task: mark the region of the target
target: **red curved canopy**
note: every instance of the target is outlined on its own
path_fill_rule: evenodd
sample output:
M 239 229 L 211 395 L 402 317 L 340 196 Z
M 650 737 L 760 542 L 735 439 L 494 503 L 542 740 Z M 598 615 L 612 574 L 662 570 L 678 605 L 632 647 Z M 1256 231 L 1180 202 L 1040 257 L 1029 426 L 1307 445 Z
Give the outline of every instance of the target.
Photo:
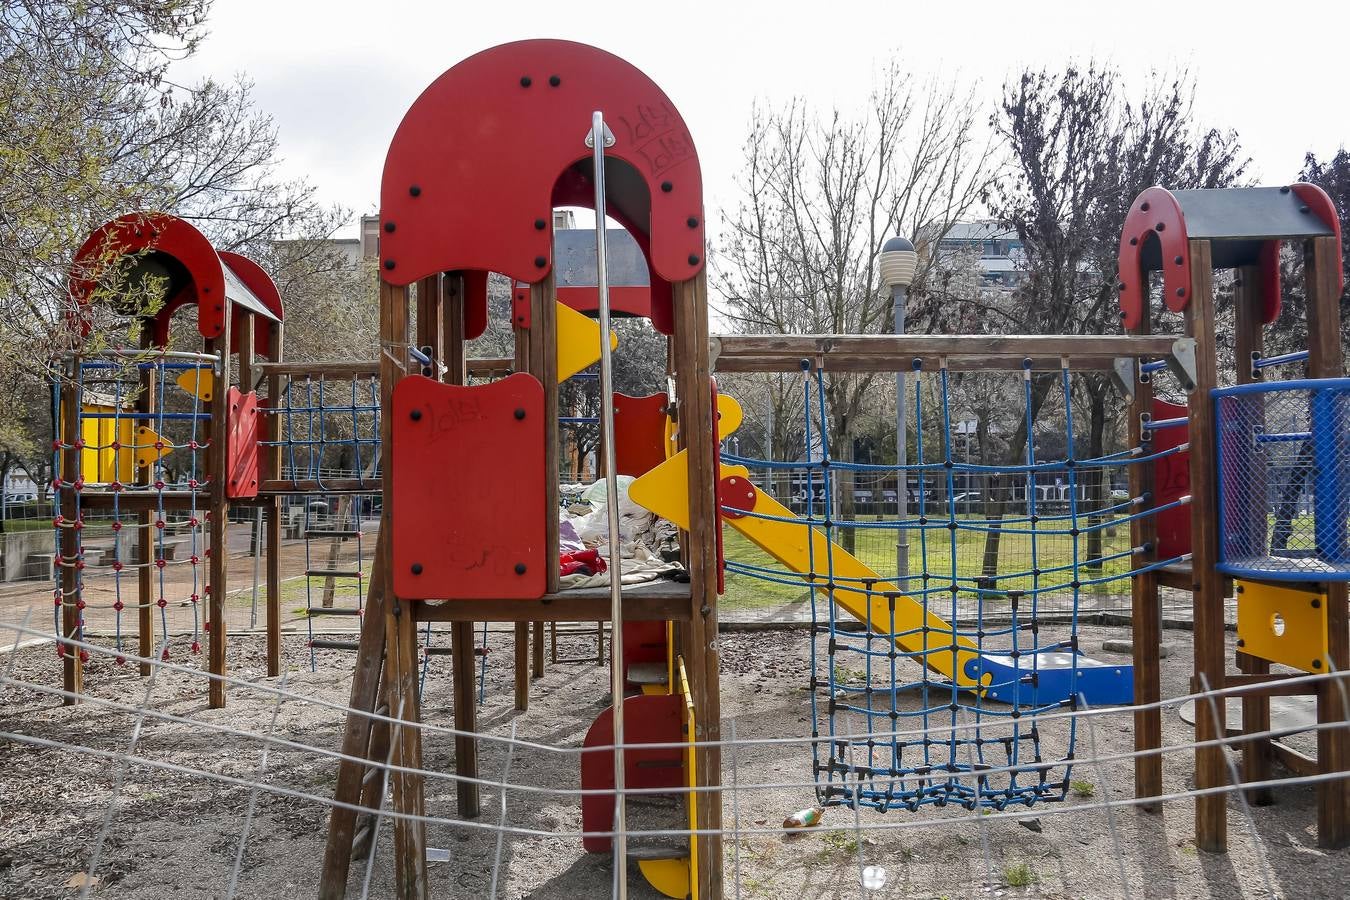
M 94 230 L 77 252 L 70 275 L 69 290 L 77 308 L 83 308 L 94 300 L 98 286 L 116 270 L 123 276 L 132 274 L 121 268 L 128 256 L 140 256 L 136 264 L 169 279 L 167 302 L 152 317 L 153 338 L 160 347 L 167 343 L 170 319 L 178 308 L 196 302 L 198 332 L 205 338 L 217 338 L 224 332 L 224 308 L 227 297 L 235 302 L 236 309 L 254 314 L 259 352 L 273 356 L 266 319 L 282 320 L 282 302 L 274 282 L 258 264 L 239 254 L 216 250 L 200 231 L 182 218 L 160 213 L 132 213 L 117 218 Z M 80 327 L 87 329 L 87 322 L 81 320 Z
M 593 111 L 601 110 L 616 142 L 605 152 L 616 168 L 606 167 L 609 213 L 629 227 L 648 251 L 650 269 L 665 282 L 688 280 L 705 264 L 701 171 L 689 130 L 668 97 L 643 73 L 617 56 L 583 44 L 556 40 L 531 40 L 502 45 L 474 55 L 451 68 L 428 87 L 407 112 L 394 137 L 385 164 L 381 193 L 381 273 L 387 284 L 406 285 L 440 271 L 469 270 L 496 271 L 522 282 L 538 282 L 552 266 L 552 211 L 562 193 L 570 206 L 585 199 L 576 181 L 591 179 L 591 152 L 585 145 Z

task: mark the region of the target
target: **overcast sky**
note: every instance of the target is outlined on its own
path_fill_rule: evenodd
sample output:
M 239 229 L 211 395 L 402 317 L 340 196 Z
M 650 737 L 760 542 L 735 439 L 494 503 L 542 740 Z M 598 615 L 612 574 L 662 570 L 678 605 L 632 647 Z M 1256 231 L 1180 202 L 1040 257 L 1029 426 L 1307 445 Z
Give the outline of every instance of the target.
M 799 96 L 816 105 L 854 107 L 865 100 L 878 66 L 894 54 L 920 78 L 938 72 L 971 82 L 991 109 L 1004 79 L 1024 66 L 1061 66 L 1066 60 L 1107 59 L 1139 85 L 1151 70 L 1189 68 L 1198 84 L 1197 119 L 1237 130 L 1261 180 L 1275 185 L 1293 180 L 1307 151 L 1329 156 L 1344 143 L 1350 120 L 1339 86 L 1345 83 L 1344 25 L 1350 18 L 1343 3 L 1270 3 L 1131 0 L 1127 2 L 1008 0 L 1001 2 L 747 2 L 563 0 L 548 4 L 522 0 L 360 0 L 216 0 L 207 39 L 199 54 L 174 72 L 177 78 L 245 74 L 255 81 L 258 106 L 276 119 L 288 175 L 308 177 L 324 198 L 362 213 L 376 211 L 380 173 L 389 141 L 406 108 L 435 77 L 465 56 L 499 43 L 534 37 L 559 37 L 593 44 L 634 62 L 668 93 L 688 122 L 701 157 L 710 225 L 736 202 L 735 178 L 751 105 L 757 100 L 777 104 Z

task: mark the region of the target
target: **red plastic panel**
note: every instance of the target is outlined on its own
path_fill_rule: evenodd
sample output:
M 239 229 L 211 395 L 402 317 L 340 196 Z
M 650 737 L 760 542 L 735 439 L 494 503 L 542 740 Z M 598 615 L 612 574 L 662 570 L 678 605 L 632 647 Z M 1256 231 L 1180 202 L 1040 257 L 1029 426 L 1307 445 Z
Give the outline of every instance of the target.
M 1154 505 L 1159 506 L 1173 502 L 1190 493 L 1190 453 L 1187 449 L 1154 461 Z M 1161 560 L 1191 552 L 1191 507 L 1179 506 L 1160 512 L 1156 518 L 1158 544 L 1157 555 Z M 1187 443 L 1189 428 L 1177 426 L 1154 431 L 1151 452 L 1155 453 Z M 1188 417 L 1188 407 L 1154 398 L 1151 415 L 1157 420 Z
M 259 437 L 259 418 L 256 392 L 241 393 L 239 388 L 231 386 L 227 394 L 227 424 L 226 495 L 230 498 L 250 498 L 258 495 Z
M 543 386 L 529 374 L 519 373 L 489 384 L 470 386 L 444 385 L 418 374 L 402 378 L 394 388 L 392 408 L 392 522 L 394 586 L 397 596 L 409 599 L 534 599 L 545 593 L 547 560 L 544 517 L 556 513 L 545 508 L 545 444 Z
M 538 281 L 552 263 L 552 207 L 555 182 L 575 163 L 591 156 L 584 144 L 594 110 L 603 111 L 616 143 L 606 153 L 633 166 L 638 184 L 611 184 L 612 205 L 644 219 L 634 224 L 651 238 L 649 264 L 665 281 L 687 281 L 705 264 L 701 173 L 690 132 L 668 97 L 644 74 L 621 58 L 584 44 L 555 40 L 529 40 L 498 46 L 463 60 L 434 81 L 412 105 L 398 128 L 386 159 L 381 189 L 381 273 L 389 284 L 406 285 L 437 271 L 468 269 L 496 271 L 525 282 Z
M 633 397 L 616 392 L 613 397 L 615 415 L 615 449 L 616 471 L 619 475 L 641 476 L 665 461 L 665 433 L 667 396 L 664 392 L 642 397 Z
M 1261 284 L 1262 308 L 1262 321 L 1266 324 L 1272 324 L 1278 317 L 1281 305 L 1280 242 L 1272 240 L 1263 242 L 1259 256 L 1259 265 Z
M 1333 202 L 1323 189 L 1312 183 L 1301 182 L 1291 185 L 1292 192 L 1325 224 L 1332 229 L 1337 242 L 1337 258 L 1341 258 L 1342 240 L 1339 215 Z M 1336 272 L 1338 294 L 1344 291 L 1344 268 L 1338 268 Z M 1273 322 L 1274 318 L 1267 318 L 1266 323 Z M 1278 305 L 1274 312 L 1278 313 Z
M 244 255 L 220 250 L 219 257 L 278 320 L 285 320 L 282 301 L 274 282 L 262 267 Z M 249 316 L 254 319 L 255 339 L 255 352 L 271 360 L 277 360 L 279 348 L 272 347 L 272 323 L 260 316 L 256 317 Z M 237 352 L 237 330 L 242 314 L 236 316 L 231 342 L 231 353 Z
M 609 291 L 611 313 L 648 317 L 651 309 L 651 289 L 645 286 L 610 286 Z M 565 286 L 557 288 L 557 297 L 558 301 L 579 312 L 590 313 L 598 310 L 598 289 L 593 286 Z
M 1191 281 L 1189 250 L 1185 222 L 1179 203 L 1169 191 L 1159 187 L 1150 187 L 1142 192 L 1133 203 L 1123 225 L 1118 256 L 1119 278 L 1119 300 L 1125 329 L 1137 328 L 1145 311 L 1145 299 L 1147 295 L 1147 276 L 1141 269 L 1140 258 L 1149 236 L 1156 236 L 1161 246 L 1165 306 L 1174 311 L 1182 312 L 1188 304 Z
M 739 475 L 720 478 L 718 486 L 718 504 L 721 515 L 730 518 L 744 518 L 745 512 L 753 510 L 757 495 L 757 488 L 747 479 Z
M 677 692 L 672 694 L 632 696 L 624 700 L 624 763 L 626 788 L 636 788 L 684 790 L 687 783 L 684 768 L 684 749 L 678 745 L 687 739 L 683 732 L 682 709 L 685 698 Z M 582 795 L 582 829 L 586 832 L 607 832 L 612 830 L 614 819 L 614 759 L 612 747 L 614 742 L 613 711 L 611 707 L 604 710 L 588 730 L 583 743 L 584 748 L 604 747 L 608 749 L 583 752 L 581 759 L 581 789 L 611 792 Z M 594 853 L 610 852 L 611 837 L 583 837 L 583 850 Z M 646 748 L 631 745 L 644 743 L 677 745 L 664 748 Z
M 126 255 L 144 252 L 160 252 L 177 260 L 187 272 L 190 282 L 174 294 L 155 316 L 153 334 L 159 347 L 167 344 L 170 319 L 177 308 L 195 300 L 198 305 L 197 321 L 199 333 L 208 338 L 219 336 L 224 328 L 225 283 L 221 260 L 208 240 L 192 225 L 177 217 L 161 214 L 134 213 L 122 216 L 105 224 L 91 233 L 76 255 L 70 276 L 71 296 L 80 307 L 88 304 L 100 279 L 108 275 L 110 268 Z M 88 323 L 78 319 L 76 324 L 87 334 Z
M 630 666 L 636 663 L 667 663 L 667 624 L 663 620 L 650 622 L 624 622 L 623 627 L 623 668 L 626 687 L 631 690 L 640 690 L 641 686 L 627 680 Z

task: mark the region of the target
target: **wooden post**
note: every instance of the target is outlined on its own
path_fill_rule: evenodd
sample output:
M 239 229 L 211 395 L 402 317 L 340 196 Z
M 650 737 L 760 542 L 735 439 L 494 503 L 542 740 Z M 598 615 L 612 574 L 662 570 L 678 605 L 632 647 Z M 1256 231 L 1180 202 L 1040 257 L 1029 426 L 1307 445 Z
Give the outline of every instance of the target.
M 698 726 L 697 741 L 720 741 L 720 714 L 716 543 L 720 520 L 715 497 L 713 427 L 707 321 L 706 272 L 699 272 L 692 280 L 672 285 L 676 321 L 674 340 L 679 432 L 689 453 L 689 497 L 691 532 L 685 536 L 684 546 L 690 578 L 689 641 L 687 661 Z M 691 838 L 698 841 L 697 894 L 706 900 L 715 900 L 722 895 L 722 841 L 718 835 Z M 695 754 L 695 783 L 702 787 L 715 787 L 721 784 L 721 752 L 719 747 L 699 747 Z M 722 829 L 721 794 L 716 791 L 698 793 L 696 803 L 699 829 Z
M 1215 567 L 1219 560 L 1215 414 L 1210 392 L 1217 386 L 1212 257 L 1210 243 L 1204 239 L 1189 241 L 1192 276 L 1189 301 L 1185 313 L 1186 333 L 1197 341 L 1195 388 L 1189 399 L 1189 421 L 1194 639 L 1194 690 L 1220 690 L 1224 685 L 1226 658 L 1223 579 Z M 1219 792 L 1196 797 L 1195 823 L 1197 849 L 1212 852 L 1226 852 L 1226 794 Z M 1220 788 L 1228 779 L 1223 746 L 1213 743 L 1195 750 L 1195 782 L 1198 790 Z M 1195 735 L 1198 742 L 1217 742 L 1225 738 L 1225 700 L 1221 697 L 1213 702 L 1201 697 L 1195 704 Z
M 384 592 L 387 552 L 385 531 L 382 526 L 378 535 L 359 642 L 342 744 L 343 759 L 339 761 L 336 787 L 334 793 L 336 804 L 355 805 L 362 796 L 362 780 L 369 767 L 356 760 L 368 758 L 373 721 L 365 714 L 376 708 L 384 663 L 386 636 L 385 596 Z M 320 881 L 319 900 L 342 900 L 345 896 L 357 814 L 355 810 L 335 804 L 330 811 L 328 835 Z M 383 766 L 384 756 L 370 761 Z M 382 779 L 378 772 L 373 778 Z
M 1234 288 L 1235 322 L 1236 382 L 1242 384 L 1254 381 L 1251 363 L 1254 354 L 1259 355 L 1263 346 L 1261 268 L 1255 264 L 1239 267 Z M 1246 783 L 1262 782 L 1271 779 L 1273 750 L 1269 737 L 1258 737 L 1245 740 L 1242 750 L 1242 780 Z M 1242 695 L 1242 727 L 1245 734 L 1262 734 L 1270 730 L 1270 696 L 1257 691 Z M 1237 655 L 1238 668 L 1245 674 L 1268 674 L 1271 670 L 1269 661 L 1239 651 Z M 1256 806 L 1273 803 L 1273 792 L 1267 787 L 1247 789 L 1247 800 Z M 1265 486 L 1263 476 L 1261 484 L 1253 490 L 1253 496 L 1264 496 Z M 1237 603 L 1242 604 L 1242 596 L 1237 596 Z
M 529 622 L 517 622 L 515 628 L 514 655 L 514 688 L 515 710 L 520 711 L 528 710 L 529 666 L 528 650 Z M 514 371 L 535 373 L 531 359 L 536 346 L 535 330 L 541 325 L 535 317 L 536 302 L 531 287 L 529 305 L 531 320 L 528 327 L 523 327 L 518 320 L 513 323 L 514 343 Z M 513 293 L 519 298 L 522 289 L 516 288 Z M 546 514 L 548 509 L 544 506 L 540 514 Z M 546 476 L 546 486 L 549 480 Z
M 229 429 L 228 390 L 230 383 L 230 357 L 232 305 L 228 299 L 222 297 L 224 308 L 222 335 L 207 342 L 207 353 L 219 353 L 219 369 L 214 379 L 210 406 L 211 444 L 208 452 L 210 539 L 209 590 L 209 669 L 214 676 L 224 676 L 225 669 L 227 629 L 225 607 L 229 553 L 228 546 L 227 445 Z M 210 681 L 208 702 L 209 708 L 224 708 L 226 695 L 225 684 L 219 677 Z
M 1318 783 L 1318 844 L 1324 849 L 1339 849 L 1350 845 L 1350 775 L 1350 699 L 1350 626 L 1347 608 L 1347 582 L 1340 581 L 1323 584 L 1327 597 L 1328 652 L 1327 669 L 1338 676 L 1321 684 L 1318 693 L 1318 762 L 1322 774 L 1342 773 L 1343 777 Z M 1342 263 L 1339 242 L 1335 237 L 1312 238 L 1305 248 L 1305 273 L 1309 343 L 1308 375 L 1312 378 L 1334 378 L 1343 376 L 1344 366 L 1340 343 L 1341 325 L 1339 311 L 1340 294 L 1338 279 Z
M 281 567 L 283 506 L 281 495 L 275 495 L 267 500 L 264 508 L 267 528 L 266 589 L 266 645 L 268 677 L 277 677 L 281 670 Z M 281 447 L 275 445 L 281 434 L 280 412 L 276 412 L 281 402 L 281 376 L 272 372 L 267 377 L 267 403 L 275 411 L 267 417 L 266 436 L 274 445 L 269 452 L 259 452 L 261 482 L 276 479 L 281 475 Z M 282 330 L 280 324 L 273 324 L 272 351 L 275 361 L 282 360 Z
M 451 623 L 452 663 L 452 678 L 454 701 L 454 726 L 459 733 L 455 739 L 456 774 L 462 779 L 478 778 L 478 743 L 471 735 L 476 733 L 476 714 L 474 640 L 474 622 Z M 464 281 L 462 275 L 452 274 L 444 279 L 444 309 L 441 322 L 448 383 L 461 385 L 467 383 L 464 320 Z M 457 807 L 460 817 L 477 818 L 482 810 L 479 785 L 463 780 L 456 782 Z
M 153 621 L 154 570 L 151 565 L 154 555 L 154 541 L 153 526 L 157 516 L 153 509 L 146 508 L 135 519 L 139 526 L 136 530 L 135 542 L 140 562 L 137 572 L 138 655 L 143 659 L 148 659 L 154 654 Z M 155 413 L 159 399 L 157 395 L 157 381 L 153 368 L 139 370 L 139 393 L 133 406 L 138 413 Z M 136 484 L 147 488 L 153 481 L 154 464 L 138 467 L 133 463 L 133 477 Z M 141 327 L 140 347 L 147 352 L 154 348 L 153 329 L 146 323 Z M 140 675 L 147 676 L 151 673 L 151 664 L 143 661 L 139 666 Z M 149 425 L 151 420 L 145 419 L 142 424 Z
M 391 726 L 391 757 L 393 764 L 419 770 L 422 756 L 415 655 L 415 618 L 394 593 L 392 565 L 393 468 L 389 461 L 392 445 L 392 393 L 408 366 L 408 288 L 380 282 L 381 311 L 380 370 L 381 408 L 387 412 L 381 418 L 381 446 L 387 463 L 382 468 L 384 498 L 381 527 L 385 540 L 380 544 L 382 593 L 385 599 L 385 649 L 390 716 L 413 724 Z M 425 823 L 421 818 L 398 818 L 394 824 L 397 894 L 405 900 L 426 897 Z M 424 815 L 424 780 L 419 772 L 403 772 L 391 778 L 394 810 L 406 816 Z
M 1162 641 L 1158 580 L 1154 570 L 1134 575 L 1131 581 L 1134 702 L 1139 708 L 1133 713 L 1135 750 L 1139 753 L 1134 759 L 1135 798 L 1157 797 L 1162 794 L 1162 710 L 1156 705 L 1161 696 L 1159 647 Z M 1129 447 L 1143 446 L 1145 436 L 1141 417 L 1151 411 L 1154 394 L 1151 379 L 1145 383 L 1136 378 L 1134 398 L 1129 407 L 1127 428 Z M 1131 546 L 1152 548 L 1139 559 L 1142 566 L 1157 560 L 1157 521 L 1155 516 L 1143 516 L 1130 521 Z M 1128 466 L 1127 475 L 1131 497 L 1154 496 L 1154 464 L 1145 463 Z M 1147 307 L 1135 334 L 1148 334 L 1152 327 Z M 1161 812 L 1161 803 L 1143 804 L 1145 811 Z
M 557 367 L 557 306 L 554 274 L 551 270 L 544 280 L 531 285 L 530 373 L 540 380 L 544 390 L 545 452 L 545 509 L 546 591 L 552 594 L 560 589 L 558 509 L 560 505 L 559 488 L 559 413 Z M 544 676 L 544 629 L 542 621 L 534 624 L 533 673 L 536 679 Z
M 533 677 L 537 679 L 543 677 L 545 673 L 545 623 L 536 621 L 533 625 L 532 663 L 533 667 Z
M 80 572 L 76 565 L 81 545 L 80 534 L 72 525 L 78 513 L 79 494 L 74 484 L 82 479 L 82 452 L 76 445 L 81 440 L 80 421 L 80 396 L 76 386 L 80 378 L 80 357 L 72 355 L 64 371 L 61 389 L 61 439 L 64 445 L 61 455 L 61 502 L 62 515 L 73 521 L 61 529 L 57 578 L 61 596 L 62 636 L 72 641 L 80 637 L 82 614 L 78 607 L 81 597 Z M 82 690 L 83 667 L 79 649 L 63 644 L 63 705 L 75 705 Z

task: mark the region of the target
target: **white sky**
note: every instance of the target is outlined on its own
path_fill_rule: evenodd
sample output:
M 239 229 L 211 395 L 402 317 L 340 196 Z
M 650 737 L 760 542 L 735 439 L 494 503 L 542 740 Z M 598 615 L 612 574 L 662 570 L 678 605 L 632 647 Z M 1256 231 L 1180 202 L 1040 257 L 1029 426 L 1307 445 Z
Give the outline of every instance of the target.
M 668 93 L 691 128 L 703 164 L 708 222 L 715 230 L 720 210 L 735 208 L 735 178 L 750 108 L 757 99 L 777 104 L 799 95 L 815 105 L 852 107 L 864 101 L 879 65 L 895 53 L 920 79 L 936 71 L 973 82 L 991 110 L 1005 78 L 1025 65 L 1050 66 L 1093 57 L 1115 63 L 1132 83 L 1141 83 L 1151 69 L 1189 68 L 1198 84 L 1196 115 L 1204 124 L 1236 128 L 1253 163 L 1253 175 L 1272 185 L 1293 180 L 1308 149 L 1329 156 L 1345 142 L 1350 125 L 1338 87 L 1345 82 L 1344 27 L 1350 17 L 1343 3 L 1170 0 L 1047 2 L 1032 0 L 873 3 L 842 0 L 755 2 L 562 0 L 548 4 L 525 0 L 361 0 L 217 0 L 202 52 L 173 71 L 178 79 L 245 73 L 256 82 L 257 106 L 273 116 L 279 129 L 286 175 L 308 177 L 324 199 L 362 212 L 375 212 L 384 154 L 402 114 L 428 83 L 460 59 L 495 44 L 531 37 L 559 37 L 593 44 L 632 61 Z

